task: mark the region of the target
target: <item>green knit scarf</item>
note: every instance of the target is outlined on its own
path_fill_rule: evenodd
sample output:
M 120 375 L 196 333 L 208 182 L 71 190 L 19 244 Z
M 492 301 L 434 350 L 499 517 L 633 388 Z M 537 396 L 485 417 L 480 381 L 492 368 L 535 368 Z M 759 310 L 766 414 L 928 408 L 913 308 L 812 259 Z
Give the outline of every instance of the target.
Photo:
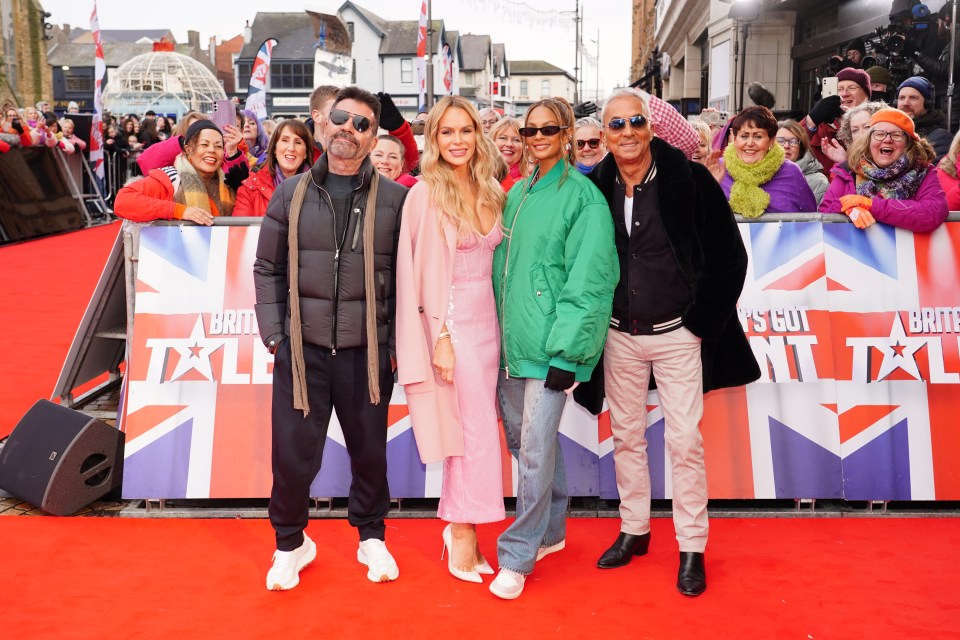
M 761 160 L 753 164 L 747 164 L 741 161 L 736 153 L 735 147 L 732 143 L 727 145 L 724 154 L 725 168 L 734 181 L 731 187 L 729 201 L 732 211 L 747 218 L 757 218 L 765 212 L 770 202 L 770 195 L 759 187 L 773 178 L 783 164 L 785 157 L 783 148 L 778 144 L 774 144 Z

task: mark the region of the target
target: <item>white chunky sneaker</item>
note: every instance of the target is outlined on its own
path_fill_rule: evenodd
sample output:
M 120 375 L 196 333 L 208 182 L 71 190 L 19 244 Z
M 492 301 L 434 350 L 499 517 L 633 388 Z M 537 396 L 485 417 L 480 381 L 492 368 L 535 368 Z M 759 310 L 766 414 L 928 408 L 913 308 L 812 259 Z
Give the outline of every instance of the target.
M 565 547 L 565 540 L 561 540 L 556 544 L 539 548 L 537 553 L 536 560 L 539 561 L 548 555 L 563 550 Z
M 277 550 L 273 557 L 273 564 L 267 575 L 266 586 L 268 590 L 277 591 L 292 589 L 299 584 L 299 572 L 313 561 L 316 556 L 316 544 L 304 533 L 304 540 L 300 547 L 293 551 L 287 552 Z
M 373 582 L 384 582 L 396 580 L 399 575 L 398 566 L 382 540 L 376 539 L 369 539 L 361 542 L 358 549 L 357 556 L 358 561 L 368 567 L 367 578 Z
M 523 591 L 526 576 L 514 572 L 506 569 L 501 569 L 496 577 L 490 586 L 490 591 L 498 597 L 508 600 L 516 599 Z

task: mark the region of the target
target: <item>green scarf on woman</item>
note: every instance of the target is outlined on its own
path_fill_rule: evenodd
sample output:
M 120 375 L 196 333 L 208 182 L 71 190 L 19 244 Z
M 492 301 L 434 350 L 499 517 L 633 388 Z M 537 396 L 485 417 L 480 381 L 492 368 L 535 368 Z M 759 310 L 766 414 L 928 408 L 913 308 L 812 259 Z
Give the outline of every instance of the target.
M 774 144 L 760 161 L 752 164 L 745 163 L 738 157 L 734 144 L 727 144 L 724 154 L 724 163 L 726 171 L 733 179 L 729 201 L 732 211 L 747 218 L 757 218 L 765 212 L 770 202 L 770 195 L 759 187 L 771 180 L 784 163 L 785 157 L 783 148 L 778 144 Z

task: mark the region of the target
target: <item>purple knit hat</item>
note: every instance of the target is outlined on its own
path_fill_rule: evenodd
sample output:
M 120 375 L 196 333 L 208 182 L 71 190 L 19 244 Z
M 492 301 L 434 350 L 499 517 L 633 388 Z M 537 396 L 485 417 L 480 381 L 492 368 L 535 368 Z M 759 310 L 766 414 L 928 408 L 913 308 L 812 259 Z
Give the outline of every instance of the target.
M 872 92 L 870 87 L 871 81 L 869 74 L 864 70 L 857 68 L 844 68 L 836 74 L 837 81 L 853 81 L 860 85 L 864 90 L 868 98 L 870 97 Z

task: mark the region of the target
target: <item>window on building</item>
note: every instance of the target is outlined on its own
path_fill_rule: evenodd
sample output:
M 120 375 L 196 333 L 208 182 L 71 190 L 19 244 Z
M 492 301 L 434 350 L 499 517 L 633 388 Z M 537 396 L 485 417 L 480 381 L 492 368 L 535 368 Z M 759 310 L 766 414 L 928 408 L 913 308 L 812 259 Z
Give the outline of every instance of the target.
M 544 79 L 541 84 L 541 97 L 548 97 L 551 95 L 550 84 L 550 79 Z
M 313 89 L 313 74 L 314 66 L 312 62 L 276 62 L 271 64 L 271 71 L 270 84 L 273 89 Z
M 507 83 L 501 82 L 500 87 L 500 96 L 503 97 L 507 97 L 508 93 L 508 90 Z
M 401 64 L 401 83 L 406 84 L 411 84 L 413 81 L 413 58 L 401 58 L 400 62 Z
M 65 83 L 64 87 L 66 92 L 92 92 L 94 89 L 94 81 L 92 76 L 65 74 L 64 79 Z
M 800 20 L 798 26 L 799 41 L 803 42 L 823 35 L 838 28 L 838 14 L 839 10 L 836 3 L 832 3 L 828 6 L 826 6 L 821 10 L 814 12 Z
M 521 80 L 520 83 L 520 95 L 524 97 L 528 96 L 528 81 L 526 80 Z
M 346 23 L 351 43 L 355 41 L 355 37 L 354 22 L 351 21 Z
M 252 70 L 252 62 L 240 62 L 235 65 L 236 73 L 236 87 L 237 91 L 245 91 L 247 88 Z
M 357 81 L 357 68 L 356 59 L 353 59 L 352 61 L 351 82 L 355 85 Z

